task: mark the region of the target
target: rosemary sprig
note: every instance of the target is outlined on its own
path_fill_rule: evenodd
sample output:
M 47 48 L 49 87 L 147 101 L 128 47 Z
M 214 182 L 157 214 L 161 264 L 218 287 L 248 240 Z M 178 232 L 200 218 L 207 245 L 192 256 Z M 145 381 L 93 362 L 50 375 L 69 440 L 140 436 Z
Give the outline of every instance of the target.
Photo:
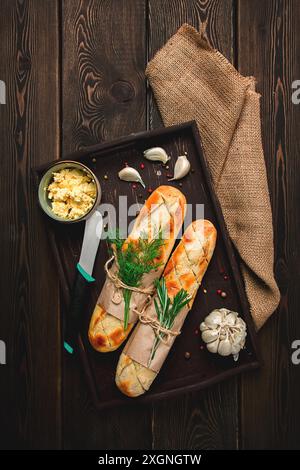
M 141 234 L 141 237 L 135 241 L 130 241 L 123 250 L 125 239 L 121 237 L 119 231 L 116 231 L 114 238 L 110 237 L 107 239 L 110 245 L 116 258 L 118 265 L 118 277 L 127 285 L 131 287 L 140 287 L 142 276 L 159 267 L 162 264 L 154 261 L 159 257 L 161 248 L 164 243 L 162 235 L 162 230 L 160 229 L 156 237 L 149 241 Z M 124 307 L 124 330 L 126 330 L 128 326 L 130 302 L 132 293 L 129 289 L 123 289 Z
M 172 328 L 176 317 L 185 305 L 189 302 L 191 298 L 186 290 L 182 289 L 175 295 L 172 303 L 168 294 L 165 279 L 162 277 L 160 281 L 156 280 L 155 285 L 157 291 L 157 295 L 158 301 L 154 297 L 154 303 L 158 321 L 160 322 L 161 326 L 169 330 Z M 150 356 L 148 366 L 150 364 L 155 354 L 160 342 L 164 337 L 160 335 L 157 335 L 154 342 Z

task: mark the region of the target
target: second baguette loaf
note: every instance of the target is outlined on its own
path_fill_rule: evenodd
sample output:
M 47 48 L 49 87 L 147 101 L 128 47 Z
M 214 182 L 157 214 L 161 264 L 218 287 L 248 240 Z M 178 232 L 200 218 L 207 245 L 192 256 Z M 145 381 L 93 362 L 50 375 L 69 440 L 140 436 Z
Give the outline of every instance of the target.
M 177 247 L 171 257 L 164 271 L 163 276 L 165 279 L 168 294 L 171 299 L 182 289 L 186 290 L 191 298 L 188 306 L 187 311 L 191 309 L 194 300 L 201 282 L 214 251 L 216 240 L 216 230 L 213 224 L 207 220 L 198 220 L 190 224 Z M 131 350 L 136 358 L 138 346 L 143 350 L 143 344 L 135 344 L 143 339 L 140 329 L 145 329 L 145 325 L 139 323 L 120 357 L 117 368 L 115 381 L 118 387 L 125 395 L 132 397 L 138 396 L 146 392 L 150 387 L 159 371 L 147 367 L 131 357 Z M 175 338 L 171 342 L 168 350 L 163 353 L 165 358 Z

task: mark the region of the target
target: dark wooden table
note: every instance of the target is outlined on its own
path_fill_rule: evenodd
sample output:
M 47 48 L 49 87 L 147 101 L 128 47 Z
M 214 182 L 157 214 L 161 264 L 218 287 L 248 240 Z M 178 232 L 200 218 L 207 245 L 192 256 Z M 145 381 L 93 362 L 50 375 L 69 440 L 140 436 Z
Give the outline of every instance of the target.
M 7 366 L 0 366 L 0 448 L 188 449 L 300 448 L 300 366 L 292 365 L 292 340 L 300 339 L 299 234 L 300 106 L 292 103 L 292 82 L 300 78 L 300 0 L 81 0 L 0 0 L 0 77 L 7 85 L 7 104 L 0 106 L 1 183 L 0 188 L 1 233 L 0 238 L 1 284 L 0 337 L 7 344 Z M 264 363 L 261 371 L 246 374 L 201 392 L 147 406 L 97 413 L 93 408 L 83 375 L 77 363 L 68 362 L 61 350 L 60 301 L 58 280 L 30 177 L 30 167 L 57 158 L 75 149 L 126 134 L 162 125 L 144 75 L 146 62 L 185 21 L 198 28 L 205 22 L 210 40 L 242 73 L 254 75 L 261 95 L 264 146 L 275 224 L 276 274 L 282 294 L 281 306 L 259 334 Z

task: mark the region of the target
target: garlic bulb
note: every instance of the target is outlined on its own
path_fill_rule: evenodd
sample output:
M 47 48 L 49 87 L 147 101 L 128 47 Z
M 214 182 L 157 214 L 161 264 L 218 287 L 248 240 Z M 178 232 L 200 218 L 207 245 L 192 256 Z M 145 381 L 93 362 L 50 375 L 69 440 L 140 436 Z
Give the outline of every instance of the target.
M 119 178 L 122 180 L 129 182 L 136 182 L 140 183 L 145 189 L 145 185 L 138 171 L 136 169 L 127 166 L 121 170 L 118 174 Z
M 223 356 L 228 356 L 232 354 L 235 361 L 238 361 L 239 352 L 244 346 L 247 333 L 246 332 L 246 324 L 238 315 L 238 313 L 229 310 L 225 308 L 221 308 L 212 311 L 204 320 L 200 325 L 200 330 L 202 333 L 202 340 L 206 343 L 208 351 L 212 353 L 217 353 Z
M 174 169 L 174 177 L 168 180 L 169 181 L 177 180 L 182 178 L 188 174 L 190 170 L 190 163 L 186 155 L 182 155 L 177 158 Z
M 160 147 L 153 147 L 155 148 L 151 148 L 144 151 L 144 157 L 149 160 L 154 161 L 160 161 L 165 164 L 170 158 L 164 149 Z

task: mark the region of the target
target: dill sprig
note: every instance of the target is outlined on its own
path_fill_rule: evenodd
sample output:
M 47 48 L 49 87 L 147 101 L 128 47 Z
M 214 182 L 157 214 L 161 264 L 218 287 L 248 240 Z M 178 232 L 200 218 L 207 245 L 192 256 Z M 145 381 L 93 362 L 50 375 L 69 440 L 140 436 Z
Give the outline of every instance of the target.
M 171 330 L 174 324 L 175 318 L 185 305 L 189 302 L 191 298 L 186 290 L 182 289 L 175 295 L 172 302 L 168 294 L 165 280 L 162 276 L 161 280 L 156 280 L 155 285 L 157 292 L 157 296 L 158 300 L 154 297 L 154 302 L 157 318 L 162 327 Z M 164 335 L 158 334 L 155 339 L 150 356 L 148 366 L 150 364 L 155 354 L 161 340 L 163 339 Z
M 164 243 L 162 235 L 162 230 L 160 229 L 156 237 L 149 241 L 141 233 L 141 237 L 135 241 L 131 241 L 123 248 L 126 239 L 121 238 L 119 231 L 116 232 L 114 237 L 109 237 L 108 241 L 115 255 L 118 266 L 118 276 L 123 283 L 131 287 L 140 287 L 142 278 L 142 276 L 159 267 L 161 263 L 155 261 L 160 255 L 160 249 Z M 124 307 L 124 330 L 126 330 L 128 326 L 130 302 L 132 293 L 132 291 L 128 289 L 123 289 Z

